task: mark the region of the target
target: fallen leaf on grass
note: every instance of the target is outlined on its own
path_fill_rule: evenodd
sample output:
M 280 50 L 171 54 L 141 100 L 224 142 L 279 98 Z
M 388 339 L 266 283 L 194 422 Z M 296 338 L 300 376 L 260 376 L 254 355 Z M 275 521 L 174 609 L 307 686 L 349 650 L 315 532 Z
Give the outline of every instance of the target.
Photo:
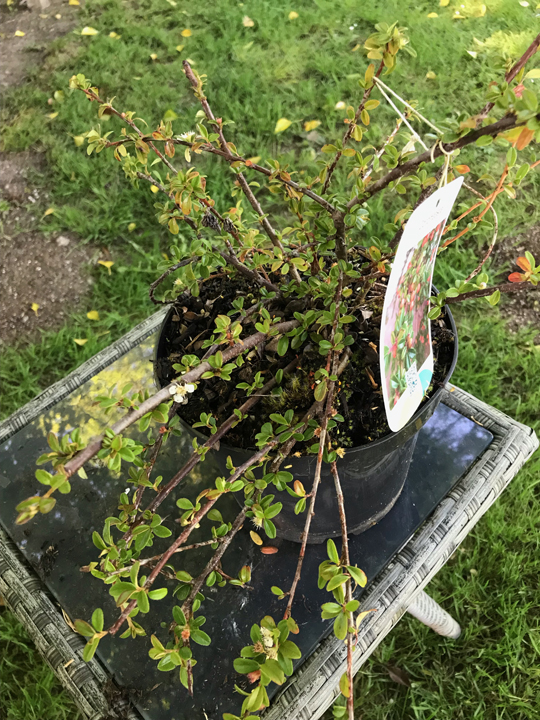
M 92 27 L 88 26 L 85 26 L 81 31 L 81 36 L 93 36 L 99 34 L 98 30 Z
M 288 16 L 289 20 L 294 20 L 298 18 L 299 16 L 299 14 L 295 11 L 291 11 Z
M 185 37 L 189 37 L 192 35 L 192 31 L 189 29 L 184 29 L 181 33 L 182 36 Z
M 286 130 L 292 123 L 291 121 L 286 118 L 280 118 L 276 123 L 275 129 L 274 132 L 276 134 L 280 133 Z
M 113 274 L 111 272 L 111 268 L 114 264 L 114 262 L 112 261 L 106 261 L 100 260 L 99 259 L 98 264 L 100 264 L 107 268 L 109 274 Z
M 40 305 L 34 302 L 34 303 L 31 304 L 31 308 L 34 312 L 38 317 L 38 310 L 40 307 Z
M 16 30 L 14 34 L 14 36 L 19 37 L 23 37 L 25 36 L 25 32 L 18 30 Z
M 54 214 L 55 210 L 53 207 L 50 207 L 44 212 L 43 217 L 45 217 L 49 215 Z
M 312 120 L 310 121 L 306 121 L 304 124 L 304 131 L 309 132 L 315 129 L 320 126 L 321 122 L 322 121 L 316 120 Z
M 393 681 L 406 687 L 410 687 L 411 683 L 410 679 L 407 673 L 399 667 L 391 665 L 387 665 L 386 668 L 388 673 L 390 677 Z
M 244 26 L 245 27 L 252 27 L 256 24 L 255 23 L 249 16 L 245 15 L 243 18 L 242 23 Z
M 88 339 L 77 338 L 73 338 L 74 342 L 80 346 L 82 346 L 88 342 Z
M 95 310 L 92 310 L 87 313 L 87 318 L 91 320 L 95 320 L 95 321 L 99 320 L 99 312 Z

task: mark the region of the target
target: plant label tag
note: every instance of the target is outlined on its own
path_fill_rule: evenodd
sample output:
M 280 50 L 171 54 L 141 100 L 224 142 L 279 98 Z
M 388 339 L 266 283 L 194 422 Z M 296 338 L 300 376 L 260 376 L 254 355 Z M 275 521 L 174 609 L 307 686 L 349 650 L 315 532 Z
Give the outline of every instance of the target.
M 428 315 L 433 273 L 438 247 L 445 225 L 464 178 L 458 178 L 435 192 L 413 212 L 407 223 L 395 257 L 386 292 L 382 316 L 379 347 L 383 396 L 387 419 L 390 429 L 396 433 L 412 418 L 431 382 L 434 367 L 430 327 Z

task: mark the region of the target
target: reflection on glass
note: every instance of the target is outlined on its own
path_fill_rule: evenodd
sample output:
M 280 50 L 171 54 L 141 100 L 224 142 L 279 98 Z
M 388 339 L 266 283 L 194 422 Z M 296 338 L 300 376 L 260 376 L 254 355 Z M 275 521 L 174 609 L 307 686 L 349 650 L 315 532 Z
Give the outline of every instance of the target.
M 109 392 L 111 387 L 132 381 L 136 388 L 153 388 L 152 369 L 153 336 L 108 367 L 0 446 L 0 521 L 70 617 L 88 619 L 95 606 L 104 608 L 106 626 L 114 621 L 118 613 L 105 585 L 79 568 L 97 559 L 98 553 L 91 540 L 92 530 L 102 531 L 105 516 L 116 514 L 118 494 L 127 488 L 126 475 L 116 476 L 95 460 L 87 466 L 88 479 L 73 478 L 71 494 L 58 496 L 54 511 L 19 527 L 14 525 L 15 506 L 23 499 L 44 489 L 34 478 L 36 458 L 48 448 L 44 437 L 51 430 L 62 433 L 81 426 L 85 440 L 99 433 L 117 417 L 105 417 L 92 398 Z M 148 656 L 149 639 L 103 641 L 98 652 L 117 681 L 131 692 L 132 701 L 147 720 L 190 720 L 195 717 L 221 717 L 222 711 L 238 712 L 242 699 L 234 693 L 234 683 L 239 681 L 231 662 L 248 639 L 250 626 L 267 614 L 279 619 L 285 608 L 270 591 L 271 585 L 289 586 L 295 571 L 298 545 L 277 539 L 273 543 L 280 549 L 276 555 L 264 556 L 250 540 L 247 526 L 238 535 L 222 561 L 225 572 L 235 577 L 244 563 L 253 567 L 252 589 L 206 587 L 204 613 L 208 620 L 204 629 L 213 637 L 210 647 L 196 647 L 195 698 L 191 700 L 174 673 L 160 673 Z M 406 486 L 394 508 L 378 525 L 351 540 L 351 558 L 373 579 L 430 513 L 492 439 L 490 432 L 442 405 L 421 431 Z M 317 567 L 325 556 L 325 545 L 309 547 L 293 614 L 302 631 L 295 639 L 306 657 L 329 631 L 329 624 L 320 620 L 320 605 L 329 598 L 317 588 Z M 160 511 L 175 536 L 179 531 L 175 501 L 181 495 L 193 498 L 219 474 L 210 455 L 169 498 Z M 170 623 L 174 584 L 163 579 L 170 591 L 166 599 L 152 603 L 149 615 L 139 617 L 149 636 L 153 632 L 165 643 L 168 632 L 159 623 Z M 191 449 L 190 437 L 184 436 L 165 446 L 155 470 L 168 479 L 186 459 Z M 197 553 L 181 553 L 174 564 L 195 575 L 209 558 L 211 551 L 202 547 Z M 233 497 L 222 498 L 218 507 L 226 520 L 232 520 L 239 510 Z M 164 550 L 168 540 L 160 540 L 146 550 L 150 556 Z M 208 525 L 203 524 L 192 536 L 194 542 L 208 537 Z

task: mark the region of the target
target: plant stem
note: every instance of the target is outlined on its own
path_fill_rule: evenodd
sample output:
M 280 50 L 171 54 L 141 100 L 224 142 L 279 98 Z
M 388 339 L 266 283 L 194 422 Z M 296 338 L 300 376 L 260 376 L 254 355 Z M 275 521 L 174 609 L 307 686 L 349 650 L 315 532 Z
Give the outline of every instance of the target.
M 498 290 L 503 294 L 518 292 L 528 289 L 539 289 L 540 285 L 535 286 L 531 283 L 527 281 L 514 283 L 512 282 L 505 283 L 495 286 L 471 291 L 460 295 L 456 297 L 448 297 L 445 301 L 446 304 L 458 303 L 466 300 L 479 298 L 489 296 Z
M 125 534 L 122 539 L 127 543 L 131 540 L 133 531 L 138 526 L 142 524 L 144 514 L 148 512 L 154 513 L 172 491 L 196 466 L 203 458 L 204 454 L 195 451 L 184 465 L 173 477 L 164 488 L 159 491 L 152 502 L 148 505 L 144 512 L 141 512 L 130 528 Z M 202 446 L 203 449 L 209 450 L 218 443 L 226 434 L 229 430 L 239 422 L 238 416 L 234 412 Z M 271 378 L 261 389 L 260 394 L 254 395 L 249 398 L 240 406 L 239 410 L 242 414 L 246 413 L 259 401 L 261 396 L 267 393 L 275 386 L 276 382 L 275 378 Z M 290 372 L 297 366 L 297 360 L 296 358 L 283 369 L 284 375 Z
M 131 425 L 139 420 L 146 414 L 154 409 L 163 402 L 170 400 L 171 396 L 170 390 L 173 386 L 196 382 L 206 372 L 212 368 L 208 362 L 205 362 L 181 376 L 178 380 L 170 384 L 143 402 L 137 409 L 129 412 L 110 428 L 116 434 L 120 434 Z M 62 472 L 68 478 L 76 472 L 101 449 L 104 436 L 100 435 L 85 448 L 78 453 L 63 466 Z M 242 353 L 255 347 L 264 341 L 267 337 L 267 333 L 259 332 L 248 337 L 244 340 L 227 349 L 223 353 L 223 362 L 226 363 L 235 358 Z M 272 330 L 279 333 L 286 333 L 299 325 L 296 319 L 272 325 Z
M 444 152 L 449 153 L 473 143 L 479 138 L 485 136 L 495 136 L 507 130 L 526 125 L 518 121 L 516 115 L 507 115 L 496 122 L 484 127 L 472 131 L 452 143 L 438 144 L 433 150 L 429 150 L 417 156 L 394 168 L 381 178 L 372 184 L 360 195 L 356 196 L 348 202 L 347 209 L 349 210 L 356 205 L 381 191 L 394 181 L 416 169 L 422 163 L 432 162 L 436 158 L 442 156 Z
M 189 595 L 183 604 L 182 609 L 188 618 L 191 613 L 191 608 L 197 594 L 212 571 L 216 570 L 226 550 L 237 533 L 242 527 L 246 517 L 247 507 L 244 507 L 237 516 L 230 530 L 222 540 L 220 547 L 216 551 L 202 572 L 194 582 Z
M 508 84 L 513 80 L 528 61 L 538 50 L 540 46 L 540 33 L 527 49 L 523 55 L 505 75 L 505 80 Z M 477 124 L 487 117 L 487 116 L 494 106 L 494 102 L 488 102 L 477 116 Z
M 157 578 L 161 570 L 175 552 L 187 539 L 193 530 L 200 522 L 213 506 L 221 495 L 218 495 L 211 499 L 207 500 L 206 504 L 194 515 L 192 520 L 178 537 L 163 555 L 146 580 L 144 584 L 144 589 L 149 589 Z M 235 470 L 228 480 L 229 486 L 244 474 L 248 469 L 262 460 L 279 441 L 276 439 L 270 442 Z M 114 624 L 109 628 L 108 633 L 114 635 L 120 628 L 137 604 L 137 600 L 132 600 L 128 604 Z
M 376 85 L 375 80 L 372 78 L 372 84 L 364 90 L 363 96 L 355 114 L 354 120 L 350 122 L 348 128 L 343 137 L 342 143 L 342 147 L 345 147 L 352 135 L 355 126 L 360 119 L 361 114 L 364 109 L 366 103 Z M 326 193 L 332 178 L 335 169 L 342 155 L 342 150 L 338 150 L 331 164 L 328 169 L 322 192 L 323 196 Z M 381 61 L 379 67 L 375 73 L 375 77 L 379 77 L 384 66 L 383 60 Z
M 343 493 L 341 486 L 336 461 L 331 464 L 331 470 L 334 480 L 340 520 L 342 541 L 342 551 L 341 560 L 346 566 L 350 565 L 350 560 L 348 542 L 348 535 Z M 354 720 L 354 700 L 353 681 L 354 677 L 352 664 L 353 640 L 352 634 L 348 629 L 347 636 L 347 674 L 349 689 L 349 695 L 347 699 L 348 720 Z M 350 576 L 346 583 L 346 590 L 345 594 L 346 604 L 352 600 L 351 580 Z M 349 618 L 348 625 L 354 628 L 354 621 L 352 612 L 348 612 Z

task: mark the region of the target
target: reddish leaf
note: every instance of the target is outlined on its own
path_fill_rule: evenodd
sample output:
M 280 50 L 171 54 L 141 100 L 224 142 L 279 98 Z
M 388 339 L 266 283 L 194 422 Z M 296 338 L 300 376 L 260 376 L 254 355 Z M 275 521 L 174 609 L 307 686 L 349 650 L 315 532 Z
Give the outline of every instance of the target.
M 523 150 L 533 139 L 535 135 L 535 131 L 531 130 L 526 127 L 524 127 L 516 141 L 514 147 L 519 151 Z
M 519 83 L 513 90 L 514 95 L 518 98 L 521 98 L 523 91 L 525 87 L 523 83 Z
M 508 280 L 511 282 L 520 282 L 523 280 L 523 276 L 519 273 L 515 272 L 509 275 Z
M 269 554 L 274 554 L 278 552 L 278 548 L 271 546 L 266 546 L 261 548 L 261 553 L 271 555 Z
M 461 164 L 459 165 L 454 166 L 454 170 L 461 174 L 465 174 L 469 172 L 470 172 L 470 167 L 464 164 Z
M 520 268 L 526 272 L 530 272 L 532 268 L 527 258 L 523 257 L 518 257 L 516 261 L 516 263 Z

